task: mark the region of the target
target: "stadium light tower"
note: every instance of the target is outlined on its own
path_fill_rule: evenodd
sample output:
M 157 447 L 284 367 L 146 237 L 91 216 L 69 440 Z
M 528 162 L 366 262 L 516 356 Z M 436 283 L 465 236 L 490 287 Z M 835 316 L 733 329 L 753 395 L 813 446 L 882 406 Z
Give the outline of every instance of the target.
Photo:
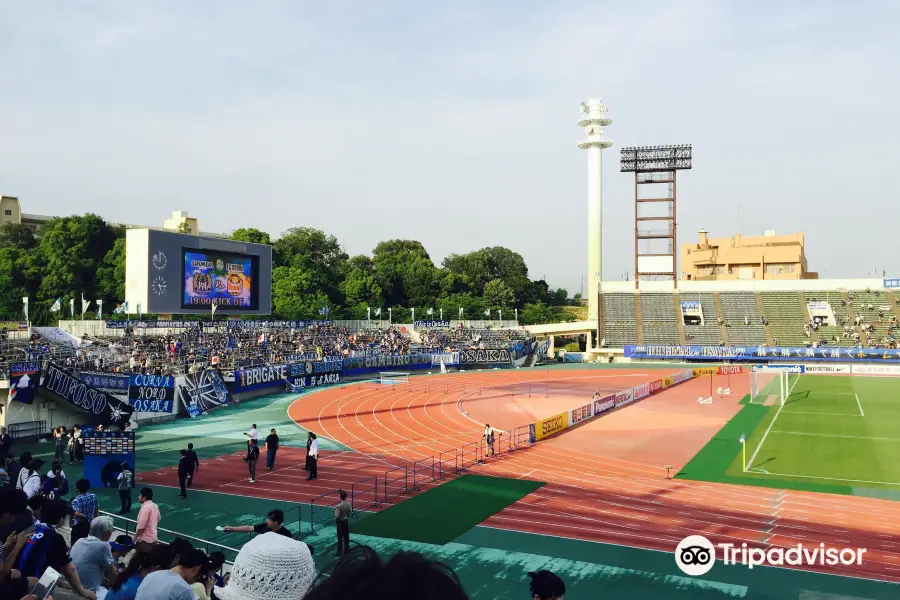
M 581 115 L 577 125 L 585 130 L 586 138 L 578 143 L 579 148 L 588 150 L 588 308 L 588 320 L 599 325 L 599 287 L 602 280 L 602 217 L 601 210 L 602 188 L 602 150 L 610 147 L 612 142 L 604 138 L 604 127 L 612 123 L 602 99 L 593 98 L 581 103 L 580 109 Z M 594 342 L 599 346 L 599 338 Z M 587 346 L 591 346 L 590 339 Z

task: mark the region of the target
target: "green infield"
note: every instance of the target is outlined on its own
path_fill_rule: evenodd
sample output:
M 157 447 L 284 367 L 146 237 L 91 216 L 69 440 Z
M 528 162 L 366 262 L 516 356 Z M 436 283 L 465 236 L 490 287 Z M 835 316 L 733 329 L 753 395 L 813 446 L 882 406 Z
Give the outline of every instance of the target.
M 882 497 L 900 499 L 900 461 L 895 460 L 900 448 L 900 380 L 880 377 L 771 373 L 766 375 L 760 374 L 752 401 L 745 400 L 745 406 L 676 476 L 681 478 Z M 745 437 L 744 453 L 739 442 L 741 435 Z
M 354 533 L 376 537 L 400 539 L 442 545 L 452 541 L 494 514 L 544 485 L 542 482 L 475 475 L 465 475 L 435 487 L 428 491 L 363 519 L 353 528 Z

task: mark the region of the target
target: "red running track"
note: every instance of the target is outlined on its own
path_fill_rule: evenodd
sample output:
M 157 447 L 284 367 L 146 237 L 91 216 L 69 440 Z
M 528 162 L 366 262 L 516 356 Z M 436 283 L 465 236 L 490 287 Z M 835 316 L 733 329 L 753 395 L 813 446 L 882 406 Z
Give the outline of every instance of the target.
M 485 521 L 484 526 L 671 552 L 686 535 L 702 534 L 715 543 L 769 547 L 836 545 L 868 548 L 861 565 L 804 567 L 814 571 L 900 583 L 900 504 L 882 500 L 722 484 L 666 479 L 661 467 L 574 449 L 565 434 L 490 460 L 472 469 L 481 473 L 546 481 L 547 485 Z M 510 423 L 508 400 L 528 389 L 539 405 L 542 384 L 546 395 L 546 417 L 561 411 L 559 389 L 572 391 L 583 382 L 578 398 L 585 399 L 596 388 L 603 393 L 629 387 L 669 374 L 660 370 L 645 372 L 631 370 L 552 372 L 555 381 L 546 386 L 547 370 L 520 370 L 419 377 L 400 385 L 363 384 L 329 389 L 302 397 L 289 407 L 289 416 L 303 427 L 348 446 L 357 452 L 322 457 L 319 482 L 302 482 L 296 473 L 268 473 L 252 487 L 236 481 L 220 484 L 232 492 L 288 499 L 308 498 L 364 473 L 374 474 L 400 464 L 433 456 L 479 440 L 484 425 L 463 413 L 470 412 L 504 429 L 533 419 Z M 656 402 L 669 400 L 681 410 L 697 399 L 694 381 L 653 396 Z M 592 430 L 613 416 L 645 420 L 648 413 L 636 410 L 645 400 L 584 424 L 582 432 Z M 287 477 L 276 486 L 260 486 L 270 477 Z M 588 401 L 569 398 L 571 408 Z M 300 449 L 293 461 L 303 462 Z

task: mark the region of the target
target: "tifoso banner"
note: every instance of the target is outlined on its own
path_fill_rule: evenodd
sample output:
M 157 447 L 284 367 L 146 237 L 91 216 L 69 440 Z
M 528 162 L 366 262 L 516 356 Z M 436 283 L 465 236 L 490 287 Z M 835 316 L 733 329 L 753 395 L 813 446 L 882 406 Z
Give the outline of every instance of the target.
M 568 413 L 562 413 L 546 419 L 540 420 L 535 423 L 535 439 L 540 440 L 557 433 L 568 427 Z
M 581 407 L 572 410 L 570 415 L 569 422 L 570 427 L 582 421 L 590 419 L 594 414 L 593 410 L 594 406 L 592 402 Z
M 649 384 L 642 384 L 633 388 L 633 399 L 638 400 L 648 396 L 650 393 Z
M 615 397 L 615 405 L 617 408 L 630 403 L 634 400 L 633 389 L 628 389 L 617 393 Z

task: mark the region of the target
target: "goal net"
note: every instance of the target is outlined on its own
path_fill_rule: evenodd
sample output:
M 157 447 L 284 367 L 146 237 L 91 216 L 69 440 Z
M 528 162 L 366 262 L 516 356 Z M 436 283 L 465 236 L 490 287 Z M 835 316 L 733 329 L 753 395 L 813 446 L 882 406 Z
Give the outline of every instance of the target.
M 766 404 L 770 399 L 783 405 L 800 375 L 798 372 L 791 372 L 791 369 L 769 369 L 765 367 L 751 372 L 750 389 L 750 402 L 756 404 Z
M 408 383 L 410 374 L 407 372 L 380 372 L 380 383 L 392 385 L 395 384 Z

